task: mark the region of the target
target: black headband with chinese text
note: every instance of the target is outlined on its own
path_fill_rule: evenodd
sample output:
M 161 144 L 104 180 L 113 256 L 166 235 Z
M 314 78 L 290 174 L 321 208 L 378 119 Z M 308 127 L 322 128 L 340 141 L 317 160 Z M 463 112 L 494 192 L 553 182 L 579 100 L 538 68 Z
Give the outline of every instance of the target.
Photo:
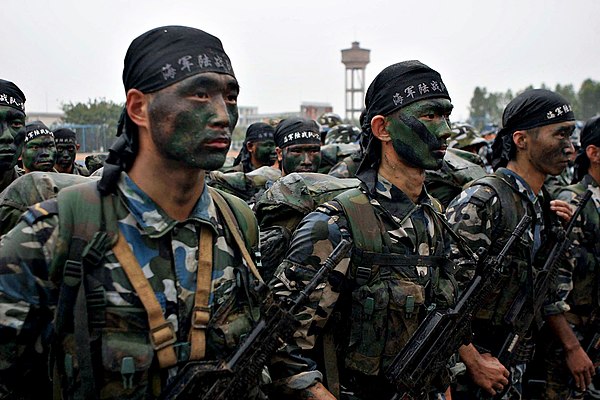
M 25 112 L 25 104 L 26 98 L 22 91 L 12 82 L 0 79 L 0 105 L 7 106 L 16 109 L 20 111 Z
M 26 143 L 40 136 L 49 136 L 54 138 L 53 132 L 47 128 L 47 126 L 40 121 L 34 121 L 26 125 L 26 132 L 24 142 Z
M 292 117 L 281 121 L 275 129 L 274 137 L 277 147 L 282 148 L 292 145 L 301 144 L 321 144 L 321 138 L 318 125 L 314 120 L 297 117 Z

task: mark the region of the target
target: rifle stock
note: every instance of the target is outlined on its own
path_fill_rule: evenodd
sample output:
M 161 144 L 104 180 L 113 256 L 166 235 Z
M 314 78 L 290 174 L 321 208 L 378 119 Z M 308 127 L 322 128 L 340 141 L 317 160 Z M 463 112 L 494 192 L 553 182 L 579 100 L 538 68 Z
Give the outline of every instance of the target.
M 350 241 L 342 239 L 304 289 L 295 300 L 286 302 L 274 302 L 269 299 L 263 306 L 262 317 L 231 357 L 226 361 L 205 362 L 199 361 L 187 363 L 162 393 L 160 399 L 168 400 L 175 399 L 229 400 L 247 398 L 250 388 L 258 382 L 264 367 L 270 358 L 280 346 L 292 336 L 299 323 L 293 314 L 304 302 L 320 282 L 324 275 L 330 272 L 346 255 L 352 246 Z
M 448 310 L 431 312 L 420 325 L 386 371 L 386 378 L 395 386 L 397 393 L 394 399 L 408 399 L 420 397 L 431 387 L 444 369 L 451 356 L 463 345 L 470 343 L 472 335 L 470 322 L 474 314 L 478 311 L 486 297 L 495 290 L 500 278 L 505 257 L 516 241 L 520 238 L 531 221 L 531 217 L 526 215 L 521 220 L 498 255 L 478 258 L 477 274 L 460 297 L 455 307 Z

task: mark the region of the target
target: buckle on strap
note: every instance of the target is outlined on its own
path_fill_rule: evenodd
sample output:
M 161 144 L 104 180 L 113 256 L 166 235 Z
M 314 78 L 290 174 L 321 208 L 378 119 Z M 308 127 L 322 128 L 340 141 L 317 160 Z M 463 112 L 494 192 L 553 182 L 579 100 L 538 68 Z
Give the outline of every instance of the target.
M 210 318 L 210 308 L 203 306 L 195 306 L 193 310 L 193 314 L 192 327 L 196 329 L 206 329 Z
M 150 341 L 152 345 L 154 350 L 159 350 L 164 348 L 176 342 L 176 337 L 174 327 L 172 322 L 166 322 L 150 330 L 149 335 Z
M 368 267 L 362 266 L 357 266 L 355 274 L 355 280 L 357 284 L 362 285 L 366 284 L 369 280 L 371 276 L 372 270 L 370 264 Z

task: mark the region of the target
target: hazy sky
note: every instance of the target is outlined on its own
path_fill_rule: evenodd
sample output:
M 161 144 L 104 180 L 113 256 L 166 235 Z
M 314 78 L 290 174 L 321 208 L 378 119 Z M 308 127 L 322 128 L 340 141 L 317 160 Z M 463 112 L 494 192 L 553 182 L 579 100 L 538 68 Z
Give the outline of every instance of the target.
M 600 0 L 478 0 L 385 1 L 381 0 L 302 0 L 298 1 L 156 0 L 123 1 L 113 0 L 0 0 L 2 21 L 0 77 L 15 82 L 26 94 L 28 111 L 59 111 L 61 103 L 85 101 L 95 98 L 104 98 L 118 102 L 125 101 L 121 77 L 124 56 L 130 42 L 145 31 L 162 25 L 187 25 L 202 29 L 220 38 L 229 56 L 241 86 L 239 105 L 259 107 L 259 112 L 297 111 L 302 101 L 330 102 L 339 115 L 344 115 L 344 67 L 341 63 L 341 49 L 349 48 L 352 41 L 359 41 L 361 46 L 371 50 L 371 61 L 366 70 L 367 86 L 379 71 L 389 65 L 403 60 L 418 59 L 440 72 L 455 105 L 452 120 L 467 119 L 469 101 L 476 86 L 484 86 L 493 91 L 518 90 L 530 84 L 537 86 L 573 83 L 577 89 L 585 78 L 600 80 L 600 23 Z

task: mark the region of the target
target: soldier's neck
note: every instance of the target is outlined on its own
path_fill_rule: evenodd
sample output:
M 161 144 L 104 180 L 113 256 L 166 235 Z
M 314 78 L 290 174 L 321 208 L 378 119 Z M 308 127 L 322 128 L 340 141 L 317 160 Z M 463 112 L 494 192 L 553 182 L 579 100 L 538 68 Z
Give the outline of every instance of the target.
M 140 152 L 128 174 L 131 179 L 170 217 L 181 222 L 188 218 L 201 195 L 204 188 L 205 171 L 197 169 L 182 168 L 181 165 L 146 152 Z
M 535 168 L 531 163 L 527 162 L 518 159 L 509 161 L 506 168 L 514 172 L 520 176 L 530 187 L 533 193 L 537 194 L 541 189 L 543 185 L 547 175 Z
M 378 169 L 378 173 L 403 192 L 415 203 L 416 203 L 422 191 L 425 179 L 425 170 L 411 166 L 398 157 L 395 151 L 389 153 L 383 145 L 382 152 L 382 160 Z

